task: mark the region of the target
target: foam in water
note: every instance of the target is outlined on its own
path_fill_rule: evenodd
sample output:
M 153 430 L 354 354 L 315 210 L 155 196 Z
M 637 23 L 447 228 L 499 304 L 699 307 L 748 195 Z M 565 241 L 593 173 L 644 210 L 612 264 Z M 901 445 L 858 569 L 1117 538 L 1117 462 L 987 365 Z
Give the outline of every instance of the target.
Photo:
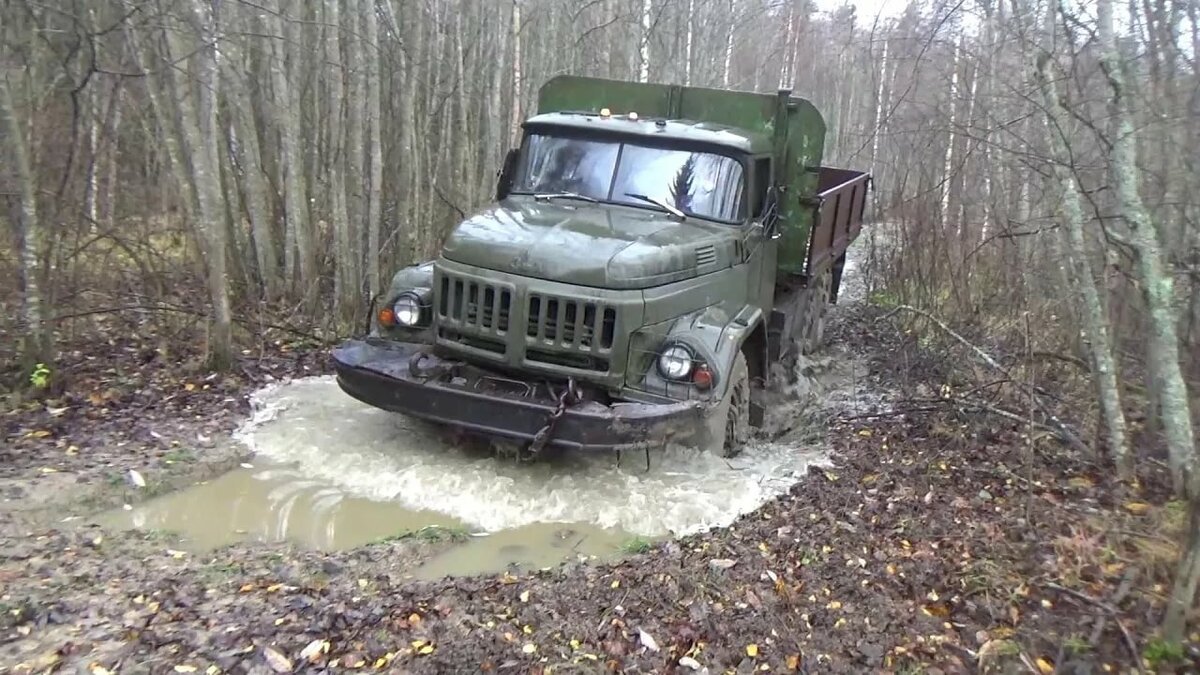
M 545 522 L 585 523 L 644 536 L 684 535 L 727 524 L 791 487 L 811 464 L 825 461 L 824 449 L 769 444 L 753 445 L 737 458 L 726 460 L 696 449 L 676 447 L 651 452 L 651 468 L 646 471 L 644 453 L 626 453 L 619 466 L 615 454 L 568 453 L 552 460 L 519 464 L 513 460 L 483 455 L 448 443 L 436 428 L 412 419 L 366 406 L 342 393 L 331 376 L 305 378 L 267 387 L 253 396 L 256 413 L 237 435 L 264 458 L 291 465 L 298 481 L 314 481 L 334 489 L 323 503 L 334 503 L 337 494 L 398 503 L 409 509 L 441 513 L 489 532 Z

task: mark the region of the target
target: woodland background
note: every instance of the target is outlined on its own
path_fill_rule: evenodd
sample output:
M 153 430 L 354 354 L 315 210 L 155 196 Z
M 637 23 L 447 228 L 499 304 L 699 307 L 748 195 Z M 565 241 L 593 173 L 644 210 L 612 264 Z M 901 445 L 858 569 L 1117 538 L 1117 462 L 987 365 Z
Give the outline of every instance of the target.
M 1056 0 L 915 0 L 893 17 L 862 16 L 850 5 L 825 14 L 805 0 L 0 0 L 0 279 L 0 348 L 6 389 L 70 380 L 54 366 L 62 351 L 85 349 L 98 332 L 144 336 L 164 355 L 197 346 L 213 369 L 229 368 L 267 326 L 326 340 L 351 332 L 397 266 L 427 258 L 459 216 L 491 198 L 497 166 L 546 78 L 565 73 L 764 91 L 784 86 L 812 100 L 827 118 L 826 164 L 868 170 L 875 176 L 868 236 L 881 241 L 866 272 L 875 302 L 899 308 L 922 340 L 965 342 L 1001 362 L 1003 377 L 987 386 L 1014 396 L 1048 387 L 1071 399 L 1087 445 L 1127 474 L 1154 462 L 1167 465 L 1179 496 L 1190 499 L 1190 552 L 1182 560 L 1167 630 L 1177 638 L 1200 571 L 1200 484 L 1194 428 L 1196 392 L 1200 391 L 1200 14 L 1198 0 L 1131 0 L 1126 4 Z

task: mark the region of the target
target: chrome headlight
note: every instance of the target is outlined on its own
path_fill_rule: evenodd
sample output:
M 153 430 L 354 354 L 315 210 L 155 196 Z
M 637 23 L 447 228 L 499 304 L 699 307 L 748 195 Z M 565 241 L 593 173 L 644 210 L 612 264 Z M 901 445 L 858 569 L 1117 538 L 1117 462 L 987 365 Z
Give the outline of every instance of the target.
M 695 356 L 691 349 L 680 343 L 674 343 L 665 347 L 660 354 L 657 361 L 657 366 L 660 374 L 666 379 L 679 381 L 687 379 L 692 373 L 694 365 Z
M 409 293 L 404 293 L 398 297 L 393 306 L 393 312 L 398 325 L 411 328 L 420 325 L 422 318 L 422 309 L 420 300 L 415 294 Z

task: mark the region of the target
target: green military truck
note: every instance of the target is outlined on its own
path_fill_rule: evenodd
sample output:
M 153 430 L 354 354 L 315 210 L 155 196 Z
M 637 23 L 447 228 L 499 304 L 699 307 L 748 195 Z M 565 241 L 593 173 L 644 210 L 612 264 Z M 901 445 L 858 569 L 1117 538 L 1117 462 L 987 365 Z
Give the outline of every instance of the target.
M 550 448 L 588 450 L 645 448 L 673 441 L 704 444 L 727 456 L 738 453 L 764 415 L 754 392 L 778 376 L 772 366 L 820 344 L 826 304 L 836 300 L 847 247 L 860 232 L 869 176 L 862 172 L 821 166 L 826 124 L 810 102 L 782 90 L 776 95 L 561 76 L 540 88 L 537 114 L 525 121 L 520 148 L 509 152 L 499 173 L 496 200 L 456 225 L 435 260 L 400 270 L 373 307 L 369 333 L 336 347 L 332 355 L 339 385 L 347 394 L 372 406 L 519 443 L 528 458 Z

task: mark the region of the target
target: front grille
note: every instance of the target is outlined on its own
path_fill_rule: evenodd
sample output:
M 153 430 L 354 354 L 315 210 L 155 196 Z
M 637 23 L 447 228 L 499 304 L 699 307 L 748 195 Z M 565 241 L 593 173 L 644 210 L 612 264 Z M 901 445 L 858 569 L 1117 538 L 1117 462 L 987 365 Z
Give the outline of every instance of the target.
M 444 323 L 453 324 L 502 335 L 508 330 L 512 305 L 512 293 L 510 289 L 468 279 L 458 278 L 443 274 L 441 278 L 437 304 L 439 318 Z
M 527 301 L 528 312 L 526 330 L 527 342 L 538 344 L 552 345 L 562 348 L 587 352 L 607 352 L 611 350 L 616 329 L 616 309 L 591 301 L 563 298 L 531 293 Z

